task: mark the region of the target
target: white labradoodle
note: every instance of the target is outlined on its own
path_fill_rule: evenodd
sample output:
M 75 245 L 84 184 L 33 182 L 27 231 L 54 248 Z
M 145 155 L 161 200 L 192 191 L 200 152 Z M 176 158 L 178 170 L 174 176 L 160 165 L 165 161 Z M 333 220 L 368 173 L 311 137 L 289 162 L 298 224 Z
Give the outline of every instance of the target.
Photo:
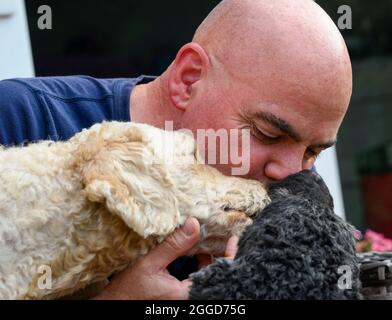
M 71 294 L 124 268 L 141 255 L 145 254 L 185 221 L 188 216 L 196 217 L 202 226 L 205 235 L 194 252 L 207 252 L 215 254 L 222 254 L 226 241 L 233 234 L 239 235 L 251 221 L 249 217 L 267 204 L 268 197 L 264 188 L 259 182 L 224 176 L 214 169 L 202 163 L 198 156 L 195 139 L 184 133 L 164 131 L 147 125 L 131 123 L 108 122 L 98 124 L 76 135 L 67 142 L 41 142 L 24 147 L 0 148 L 0 299 L 52 299 Z M 50 270 L 51 285 L 39 283 L 44 270 Z

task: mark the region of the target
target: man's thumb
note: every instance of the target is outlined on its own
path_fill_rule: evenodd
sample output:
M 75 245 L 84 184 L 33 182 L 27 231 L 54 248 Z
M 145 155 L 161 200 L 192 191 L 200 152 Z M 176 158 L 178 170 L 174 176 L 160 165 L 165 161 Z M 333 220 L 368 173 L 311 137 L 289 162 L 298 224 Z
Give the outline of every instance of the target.
M 167 239 L 155 248 L 148 254 L 148 258 L 150 261 L 150 263 L 159 268 L 165 268 L 173 261 L 177 258 L 184 255 L 192 249 L 196 245 L 200 238 L 200 226 L 198 220 L 192 217 L 189 217 L 181 228 L 175 230 L 172 234 L 167 237 Z

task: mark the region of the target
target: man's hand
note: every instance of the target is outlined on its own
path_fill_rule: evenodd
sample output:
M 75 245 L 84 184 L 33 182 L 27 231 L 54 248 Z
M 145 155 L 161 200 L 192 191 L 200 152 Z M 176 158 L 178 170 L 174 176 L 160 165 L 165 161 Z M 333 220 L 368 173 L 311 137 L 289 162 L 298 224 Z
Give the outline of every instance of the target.
M 181 300 L 188 299 L 191 280 L 187 279 L 180 281 L 168 273 L 167 266 L 177 258 L 185 255 L 199 242 L 200 228 L 198 221 L 194 218 L 188 218 L 184 226 L 174 232 L 162 243 L 155 248 L 145 256 L 139 258 L 136 263 L 113 277 L 111 283 L 106 287 L 104 291 L 93 299 L 127 299 L 138 300 L 172 299 Z M 226 258 L 233 259 L 237 250 L 238 237 L 232 237 L 228 242 L 225 253 Z M 199 255 L 199 267 L 204 267 L 212 262 L 211 256 L 205 255 Z
M 94 299 L 131 299 L 135 300 L 140 299 L 150 300 L 157 299 L 173 299 L 182 300 L 188 298 L 189 290 L 191 283 L 189 279 L 181 281 L 170 275 L 167 269 L 168 265 L 177 258 L 185 255 L 199 242 L 200 228 L 198 221 L 194 218 L 189 218 L 183 226 L 174 232 L 163 242 L 151 251 L 145 256 L 141 257 L 131 266 L 113 277 L 111 283 Z

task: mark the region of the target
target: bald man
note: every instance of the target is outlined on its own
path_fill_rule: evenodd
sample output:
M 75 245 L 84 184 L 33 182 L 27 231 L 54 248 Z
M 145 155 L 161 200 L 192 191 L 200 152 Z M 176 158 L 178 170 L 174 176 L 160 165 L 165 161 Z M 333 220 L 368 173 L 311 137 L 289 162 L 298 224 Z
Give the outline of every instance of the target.
M 174 129 L 189 129 L 196 133 L 198 129 L 231 130 L 250 129 L 250 162 L 245 177 L 262 181 L 278 180 L 304 169 L 311 168 L 320 152 L 336 143 L 338 130 L 348 107 L 352 89 L 352 73 L 350 60 L 344 40 L 331 19 L 314 1 L 307 0 L 224 0 L 210 14 L 197 29 L 193 41 L 180 49 L 174 61 L 162 75 L 156 78 L 145 77 L 129 80 L 119 79 L 101 80 L 83 77 L 8 80 L 0 83 L 0 107 L 6 116 L 0 130 L 0 142 L 6 144 L 37 140 L 46 135 L 55 140 L 66 139 L 79 130 L 95 122 L 106 120 L 136 121 L 165 129 L 165 121 L 171 121 Z M 112 278 L 110 283 L 96 299 L 187 299 L 190 282 L 187 278 L 181 281 L 171 275 L 166 267 L 177 258 L 186 254 L 199 241 L 199 225 L 195 219 L 188 219 L 185 225 L 147 255 L 141 258 L 132 266 Z M 230 174 L 234 163 L 217 162 L 214 166 L 226 174 Z M 227 246 L 226 257 L 234 257 L 237 239 L 231 239 Z M 40 128 L 40 120 L 48 127 L 36 133 L 33 126 Z

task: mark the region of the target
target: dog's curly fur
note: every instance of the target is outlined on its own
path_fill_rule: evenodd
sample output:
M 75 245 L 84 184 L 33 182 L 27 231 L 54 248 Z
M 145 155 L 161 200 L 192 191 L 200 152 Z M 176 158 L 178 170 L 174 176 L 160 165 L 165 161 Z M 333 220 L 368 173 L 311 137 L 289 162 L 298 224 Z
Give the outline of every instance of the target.
M 147 125 L 132 123 L 108 122 L 94 125 L 65 142 L 41 142 L 24 147 L 0 148 L 0 299 L 24 299 L 57 298 L 74 293 L 87 285 L 106 279 L 109 275 L 126 267 L 161 241 L 177 227 L 183 224 L 188 216 L 197 217 L 205 232 L 204 237 L 194 251 L 222 254 L 227 240 L 231 235 L 239 235 L 251 221 L 250 217 L 268 202 L 266 190 L 259 182 L 225 176 L 201 161 L 193 137 L 181 132 L 168 132 Z M 41 266 L 50 266 L 51 286 L 39 285 L 43 270 Z
M 355 242 L 352 232 L 353 228 L 333 213 L 333 201 L 326 186 L 319 175 L 310 171 L 304 171 L 271 185 L 269 194 L 272 201 L 257 217 L 254 223 L 246 228 L 239 242 L 239 248 L 234 262 L 220 259 L 208 267 L 192 275 L 193 284 L 190 294 L 190 299 L 359 299 L 358 265 L 355 250 Z M 338 286 L 338 280 L 344 274 L 337 271 L 343 265 L 348 266 L 352 272 L 352 290 L 341 290 Z

